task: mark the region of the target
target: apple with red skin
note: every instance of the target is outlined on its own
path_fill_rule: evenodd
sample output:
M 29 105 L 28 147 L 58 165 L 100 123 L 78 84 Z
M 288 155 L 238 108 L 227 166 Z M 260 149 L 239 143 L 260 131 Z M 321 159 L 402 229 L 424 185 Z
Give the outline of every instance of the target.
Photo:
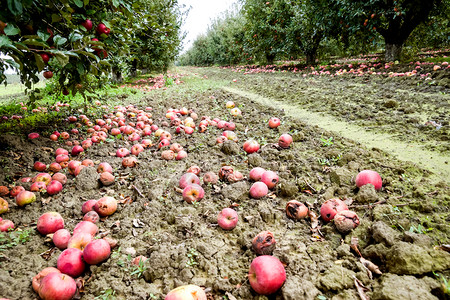
M 92 241 L 84 248 L 83 253 L 83 258 L 85 262 L 91 265 L 95 265 L 100 263 L 108 259 L 110 255 L 111 251 L 111 248 L 108 242 L 102 239 L 97 239 Z
M 334 219 L 335 215 L 339 212 L 341 211 L 348 210 L 348 208 L 346 204 L 341 200 L 337 198 L 333 199 L 330 199 L 324 202 L 321 207 L 320 209 L 320 213 L 322 218 L 325 222 L 329 222 Z
M 4 213 L 8 211 L 9 204 L 8 203 L 5 199 L 1 198 L 0 199 L 0 214 Z
M 305 218 L 308 214 L 308 208 L 302 203 L 296 200 L 290 200 L 286 205 L 286 213 L 288 217 L 295 220 L 299 220 Z
M 64 154 L 60 154 L 56 156 L 55 161 L 60 164 L 63 162 L 68 162 L 70 158 L 69 157 L 68 155 Z
M 40 55 L 44 62 L 44 63 L 48 63 L 49 59 L 50 59 L 49 55 L 45 53 L 41 53 Z
M 279 177 L 278 176 L 275 172 L 271 171 L 265 171 L 261 176 L 261 181 L 265 183 L 269 189 L 273 189 L 278 182 L 279 181 Z
M 110 164 L 106 162 L 101 162 L 103 163 L 100 163 L 97 169 L 97 172 L 100 173 L 107 172 L 112 173 L 113 171 L 113 170 Z
M 85 159 L 82 161 L 82 165 L 86 166 L 87 167 L 93 167 L 95 166 L 94 162 L 90 159 Z
M 85 201 L 82 205 L 82 213 L 85 214 L 90 211 L 94 210 L 94 208 L 93 208 L 97 201 L 98 200 L 93 199 Z
M 208 172 L 204 174 L 203 179 L 203 183 L 206 184 L 210 184 L 208 183 L 215 184 L 219 181 L 218 175 L 217 175 L 213 172 Z
M 235 123 L 231 122 L 226 122 L 224 126 L 224 130 L 234 131 L 236 127 Z
M 200 185 L 196 184 L 188 184 L 183 190 L 183 198 L 187 203 L 192 204 L 192 203 L 200 201 L 204 196 L 204 190 Z
M 281 122 L 279 118 L 273 117 L 271 118 L 270 118 L 268 123 L 269 127 L 273 129 L 276 128 L 281 125 Z
M 52 272 L 43 278 L 41 281 L 39 289 L 39 297 L 44 300 L 69 300 L 73 298 L 77 290 L 77 286 L 74 279 L 68 275 L 56 272 Z
M 130 153 L 131 152 L 127 149 L 125 148 L 121 148 L 117 150 L 116 155 L 116 156 L 121 158 L 129 155 Z
M 269 231 L 262 231 L 253 238 L 252 243 L 252 247 L 256 254 L 259 255 L 271 255 L 275 249 L 276 245 L 276 241 L 273 234 Z
M 100 217 L 97 212 L 93 211 L 90 211 L 86 213 L 83 218 L 83 221 L 88 221 L 94 223 L 94 224 L 98 222 L 100 218 Z
M 255 258 L 251 263 L 248 276 L 251 287 L 259 294 L 264 295 L 269 295 L 274 293 L 280 289 L 284 283 L 286 279 L 286 272 L 284 267 L 282 263 L 276 257 L 268 255 L 264 255 Z
M 11 188 L 10 192 L 10 196 L 12 197 L 16 197 L 20 192 L 25 191 L 25 188 L 21 186 L 13 186 L 15 187 Z
M 249 173 L 249 178 L 254 181 L 260 181 L 262 175 L 266 170 L 260 167 L 254 167 Z
M 112 197 L 106 196 L 104 197 L 103 197 L 98 200 L 97 201 L 93 207 L 95 211 L 99 214 L 99 216 L 103 217 L 111 215 L 117 210 L 117 201 Z
M 136 157 L 124 157 L 122 161 L 122 166 L 125 168 L 130 168 L 135 167 L 138 163 Z
M 338 212 L 334 217 L 334 223 L 338 231 L 344 234 L 348 233 L 353 229 L 359 226 L 360 222 L 358 215 L 354 212 L 349 210 L 345 210 Z
M 73 160 L 68 163 L 68 170 L 71 175 L 73 175 L 75 171 L 76 168 L 81 165 L 81 161 Z
M 176 160 L 180 160 L 185 159 L 188 155 L 186 151 L 182 150 L 178 152 L 175 158 Z M 171 151 L 170 149 L 169 151 Z
M 86 168 L 86 166 L 81 164 L 77 166 L 73 172 L 73 174 L 75 177 L 79 175 L 82 169 Z
M 281 135 L 278 141 L 278 145 L 282 148 L 287 149 L 285 148 L 289 148 L 289 147 L 293 141 L 293 140 L 292 136 L 286 133 Z
M 81 24 L 84 28 L 86 28 L 87 31 L 89 31 L 93 28 L 93 24 L 91 20 L 89 19 L 84 20 Z
M 8 196 L 10 193 L 9 189 L 7 188 L 9 187 L 4 186 L 0 186 L 0 197 Z
M 0 232 L 5 232 L 9 230 L 10 229 L 14 229 L 14 224 L 11 220 L 3 219 L 0 222 Z
M 47 187 L 45 183 L 43 182 L 37 182 L 33 183 L 30 187 L 30 191 L 33 192 L 41 192 L 46 191 Z
M 44 78 L 49 79 L 51 79 L 53 76 L 53 72 L 48 70 L 49 71 L 45 71 L 43 74 Z
M 29 135 L 28 133 L 28 138 L 31 139 L 35 139 L 39 137 L 40 136 L 39 133 L 30 133 Z
M 83 251 L 86 246 L 93 240 L 93 238 L 91 234 L 85 232 L 81 232 L 81 233 L 74 234 L 68 241 L 67 246 L 68 249 L 73 248 L 79 249 L 79 250 Z
M 38 162 L 35 162 L 33 166 L 34 170 L 39 171 L 37 172 L 42 172 L 46 170 L 47 169 L 47 165 L 41 162 L 37 161 Z
M 18 206 L 22 207 L 35 201 L 36 200 L 36 196 L 33 192 L 27 191 L 23 190 L 25 191 L 20 192 L 16 197 L 16 202 Z
M 46 212 L 40 216 L 37 222 L 37 229 L 42 235 L 46 235 L 51 233 L 55 233 L 57 230 L 65 228 L 64 227 L 64 220 L 61 215 L 57 212 Z
M 63 187 L 62 183 L 60 181 L 56 180 L 52 180 L 48 185 L 47 188 L 47 192 L 49 195 L 53 195 L 57 194 L 62 191 Z
M 70 240 L 71 236 L 70 232 L 66 229 L 63 228 L 56 231 L 53 235 L 52 240 L 54 244 L 58 249 L 63 250 L 67 248 L 69 240 Z
M 77 145 L 73 147 L 71 151 L 71 155 L 74 156 L 76 156 L 81 153 L 85 151 L 84 150 L 82 146 Z
M 194 165 L 190 167 L 189 167 L 186 172 L 188 173 L 192 173 L 198 176 L 199 176 L 200 172 L 201 172 L 201 168 L 199 166 L 195 165 Z
M 256 152 L 260 149 L 260 145 L 259 144 L 256 140 L 250 139 L 243 144 L 243 148 L 246 153 L 250 154 Z
M 358 174 L 355 179 L 356 186 L 359 188 L 364 185 L 367 184 L 372 184 L 375 188 L 376 190 L 380 190 L 382 187 L 382 179 L 380 175 L 375 171 L 371 170 L 364 170 L 359 173 Z
M 168 293 L 164 299 L 165 300 L 207 300 L 206 294 L 202 288 L 196 285 L 185 285 L 176 288 L 172 290 Z
M 92 222 L 88 221 L 80 221 L 75 227 L 73 231 L 73 234 L 74 236 L 79 233 L 87 233 L 91 235 L 92 237 L 95 236 L 98 231 L 98 226 Z
M 52 180 L 54 180 L 58 181 L 63 185 L 67 182 L 67 178 L 65 174 L 61 173 L 56 173 L 52 176 Z
M 42 279 L 51 273 L 61 273 L 57 268 L 53 267 L 47 267 L 42 270 L 36 275 L 33 277 L 32 282 L 32 286 L 33 290 L 37 293 L 39 293 L 39 289 Z
M 268 191 L 268 189 L 267 185 L 263 182 L 255 182 L 251 187 L 249 193 L 252 198 L 258 199 L 263 197 L 267 195 Z
M 219 214 L 217 220 L 218 224 L 222 229 L 227 230 L 231 230 L 235 228 L 238 222 L 238 215 L 236 211 L 234 209 L 230 208 L 224 208 Z
M 108 35 L 110 33 L 110 29 L 106 27 L 106 25 L 102 23 L 99 23 L 96 29 L 96 30 L 99 35 L 104 34 Z
M 193 174 L 195 173 L 188 172 L 184 174 L 183 174 L 180 179 L 179 182 L 179 186 L 182 190 L 183 189 L 188 185 L 191 184 L 195 184 L 200 185 L 200 180 L 197 175 Z
M 108 172 L 104 172 L 100 174 L 100 178 L 99 179 L 100 181 L 104 186 L 108 186 L 114 184 L 115 180 L 115 176 Z
M 82 258 L 82 250 L 75 248 L 68 248 L 62 252 L 59 256 L 57 260 L 57 268 L 63 273 L 76 278 L 84 272 L 85 268 L 85 264 Z
M 52 173 L 56 173 L 60 171 L 61 171 L 62 168 L 60 164 L 56 162 L 54 162 L 49 165 L 49 171 L 54 172 Z
M 63 148 L 58 148 L 55 152 L 55 156 L 62 155 L 68 155 L 68 150 L 67 150 Z
M 32 182 L 43 182 L 48 186 L 52 179 L 51 175 L 47 173 L 40 173 L 33 177 Z
M 112 128 L 111 131 L 111 135 L 116 136 L 120 134 L 121 134 L 121 132 L 119 128 Z
M 137 156 L 144 150 L 143 146 L 140 144 L 136 144 L 131 147 L 131 154 Z

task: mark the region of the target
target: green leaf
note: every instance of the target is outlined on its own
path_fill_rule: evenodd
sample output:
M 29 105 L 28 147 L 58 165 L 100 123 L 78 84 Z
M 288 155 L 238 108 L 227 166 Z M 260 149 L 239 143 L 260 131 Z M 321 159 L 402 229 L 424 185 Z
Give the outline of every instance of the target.
M 20 33 L 20 29 L 18 28 L 13 24 L 9 24 L 3 29 L 4 33 L 8 36 L 12 36 L 16 35 Z
M 81 62 L 77 62 L 77 65 L 76 65 L 78 73 L 82 75 L 83 73 L 84 75 L 85 71 L 83 64 Z
M 89 0 L 84 0 L 84 6 L 87 6 L 89 4 Z
M 48 32 L 44 31 L 46 32 L 39 30 L 38 30 L 37 34 L 41 40 L 46 41 L 50 38 L 51 35 Z
M 70 42 L 74 42 L 82 39 L 83 36 L 81 34 L 74 32 L 72 32 L 69 36 L 69 40 Z
M 67 41 L 67 39 L 63 37 L 59 36 L 61 35 L 57 35 L 55 36 L 54 37 L 54 41 L 57 46 L 59 46 L 65 44 Z
M 58 61 L 62 66 L 63 67 L 69 63 L 69 57 L 66 55 L 60 52 L 56 53 L 55 52 L 55 56 Z
M 120 4 L 121 3 L 117 0 L 113 0 L 112 2 L 114 7 L 118 7 Z
M 84 7 L 83 6 L 83 1 L 79 0 L 74 0 L 75 5 L 79 7 L 80 8 Z
M 20 15 L 23 13 L 23 9 L 22 4 L 20 0 L 7 0 L 8 8 L 13 15 L 15 16 Z
M 45 64 L 42 58 L 39 54 L 35 53 L 34 54 L 34 55 L 37 67 L 38 67 L 38 71 L 40 72 L 45 68 Z
M 34 39 L 27 39 L 23 41 L 23 44 L 28 45 L 34 46 L 38 46 L 46 48 L 50 48 L 49 47 L 46 43 L 39 41 L 38 41 Z
M 6 36 L 2 35 L 0 35 L 0 48 L 5 47 L 3 46 L 8 46 L 12 45 L 12 41 Z
M 92 9 L 88 10 L 86 12 L 87 15 L 92 15 L 97 13 L 97 11 Z
M 59 15 L 57 14 L 53 14 L 51 15 L 52 21 L 52 23 L 57 23 L 61 21 L 62 19 L 63 18 Z

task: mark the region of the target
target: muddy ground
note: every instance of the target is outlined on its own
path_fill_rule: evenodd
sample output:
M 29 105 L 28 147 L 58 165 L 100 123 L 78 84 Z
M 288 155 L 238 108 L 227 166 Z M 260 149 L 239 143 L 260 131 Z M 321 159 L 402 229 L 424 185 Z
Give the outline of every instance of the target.
M 320 128 L 227 90 L 222 87 L 250 91 L 314 111 L 326 112 L 367 129 L 388 131 L 407 141 L 422 142 L 443 155 L 448 155 L 448 88 L 428 84 L 426 90 L 419 89 L 424 80 L 406 84 L 402 78 L 373 81 L 357 78 L 309 78 L 287 73 L 243 75 L 232 70 L 211 69 L 184 69 L 183 84 L 148 93 L 140 100 L 131 102 L 126 96 L 119 100 L 125 105 L 131 104 L 141 109 L 151 105 L 154 122 L 173 134 L 172 142 L 179 142 L 188 151 L 188 158 L 180 161 L 164 161 L 156 146 L 147 149 L 138 156 L 139 165 L 134 168 L 122 168 L 120 159 L 113 155 L 119 147 L 131 148 L 131 143 L 125 140 L 111 139 L 88 149 L 81 158 L 90 158 L 97 164 L 106 160 L 113 166 L 116 183 L 105 188 L 98 183 L 95 169 L 85 168 L 76 179 L 71 174 L 63 192 L 55 196 L 39 195 L 37 201 L 23 208 L 16 207 L 14 199 L 7 198 L 11 210 L 0 216 L 14 221 L 17 229 L 13 234 L 28 233 L 28 237 L 13 241 L 2 235 L 0 258 L 0 296 L 12 299 L 38 299 L 31 287 L 31 278 L 45 267 L 55 266 L 60 251 L 36 231 L 36 220 L 45 211 L 56 211 L 62 214 L 70 231 L 82 218 L 81 203 L 107 195 L 122 201 L 116 213 L 100 222 L 99 229 L 120 242 L 110 259 L 98 266 L 91 266 L 83 276 L 82 299 L 162 299 L 172 288 L 185 284 L 196 284 L 205 288 L 210 299 L 360 299 L 355 282 L 356 277 L 365 288 L 364 293 L 372 299 L 446 299 L 444 279 L 450 279 L 450 255 L 443 245 L 449 244 L 450 227 L 448 178 L 436 178 L 431 170 L 420 169 L 414 162 L 400 161 L 378 148 L 369 147 L 332 133 L 332 128 Z M 221 181 L 215 185 L 204 185 L 205 198 L 194 205 L 186 203 L 175 189 L 181 176 L 191 165 L 198 165 L 202 171 L 200 177 L 208 171 L 218 172 L 223 165 L 231 166 L 246 176 L 253 167 L 259 166 L 279 173 L 280 182 L 270 195 L 258 200 L 250 198 L 248 193 L 251 183 L 248 179 L 235 183 Z M 1 135 L 0 140 L 0 185 L 12 186 L 19 177 L 34 176 L 33 163 L 38 160 L 48 164 L 54 160 L 53 150 L 64 145 L 50 141 L 46 135 L 31 141 L 24 135 Z M 249 265 L 256 256 L 251 247 L 252 238 L 264 229 L 273 232 L 277 243 L 274 253 L 286 266 L 287 278 L 285 284 L 274 296 L 259 296 L 252 290 L 247 279 Z M 285 204 L 292 199 L 311 204 L 316 214 L 324 201 L 335 197 L 343 198 L 360 217 L 361 225 L 347 235 L 340 234 L 332 224 L 319 221 L 320 235 L 311 232 L 311 219 L 294 221 L 286 217 Z M 222 130 L 209 126 L 205 133 L 175 134 L 175 128 L 163 125 L 167 109 L 184 107 L 194 110 L 198 115 L 235 122 L 238 142 L 215 143 Z M 383 189 L 377 193 L 372 187 L 357 189 L 354 183 L 355 176 L 363 169 L 377 170 L 383 178 Z M 240 219 L 236 228 L 226 232 L 217 226 L 217 214 L 229 205 L 236 209 Z M 358 238 L 361 255 L 379 266 L 383 275 L 369 274 L 350 245 L 352 238 Z M 263 146 L 258 153 L 247 155 L 242 149 L 242 143 L 253 137 Z M 295 142 L 288 150 L 274 146 L 281 133 L 291 133 Z M 232 117 L 224 105 L 231 100 L 242 110 L 242 117 Z M 149 257 L 147 262 L 140 271 L 130 263 L 138 255 Z M 268 129 L 267 122 L 271 116 L 279 117 L 283 124 L 276 129 Z M 440 129 L 424 124 L 432 119 L 441 124 Z M 71 126 L 56 128 L 62 132 Z M 86 136 L 85 126 L 80 135 Z

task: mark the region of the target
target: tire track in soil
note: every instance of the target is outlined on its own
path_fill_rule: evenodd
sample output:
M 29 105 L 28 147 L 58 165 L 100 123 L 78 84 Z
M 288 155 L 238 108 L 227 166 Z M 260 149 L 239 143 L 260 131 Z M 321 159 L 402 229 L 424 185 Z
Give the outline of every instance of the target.
M 422 145 L 413 143 L 407 143 L 399 141 L 389 134 L 368 132 L 362 127 L 337 120 L 335 118 L 318 113 L 312 112 L 284 102 L 262 96 L 255 93 L 244 91 L 230 87 L 222 87 L 226 91 L 250 99 L 263 105 L 278 109 L 283 109 L 288 116 L 299 119 L 311 125 L 316 125 L 324 129 L 338 134 L 346 138 L 351 139 L 364 145 L 370 148 L 377 148 L 400 160 L 414 163 L 418 167 L 425 169 L 433 173 L 433 176 L 436 181 L 443 181 L 450 182 L 450 164 L 449 166 L 450 157 L 439 153 L 426 150 Z

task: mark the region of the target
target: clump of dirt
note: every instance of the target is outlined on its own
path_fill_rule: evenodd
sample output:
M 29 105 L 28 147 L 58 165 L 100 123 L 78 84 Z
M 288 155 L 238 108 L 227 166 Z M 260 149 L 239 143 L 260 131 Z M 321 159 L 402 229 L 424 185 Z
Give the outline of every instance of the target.
M 429 172 L 418 168 L 410 163 L 397 161 L 385 153 L 337 136 L 331 141 L 322 140 L 329 132 L 288 116 L 282 111 L 269 108 L 219 88 L 200 90 L 192 88 L 187 80 L 185 85 L 163 91 L 154 91 L 138 103 L 130 103 L 141 109 L 151 106 L 153 123 L 161 125 L 169 108 L 188 108 L 198 115 L 197 126 L 202 116 L 235 122 L 238 143 L 217 144 L 216 139 L 223 131 L 209 125 L 205 133 L 177 134 L 174 127 L 163 127 L 172 134 L 171 143 L 180 143 L 188 153 L 186 160 L 162 160 L 157 137 L 150 136 L 155 145 L 138 154 L 138 167 L 125 168 L 114 154 L 119 147 L 131 148 L 134 143 L 126 138 L 111 138 L 86 150 L 79 159 L 90 158 L 98 165 L 101 161 L 110 163 L 117 181 L 107 188 L 100 185 L 93 168 L 84 168 L 76 179 L 64 171 L 69 179 L 62 192 L 52 197 L 43 194 L 31 205 L 19 209 L 9 197 L 10 211 L 1 216 L 14 221 L 18 230 L 30 230 L 28 238 L 10 246 L 0 240 L 0 296 L 15 299 L 32 299 L 38 296 L 31 290 L 31 278 L 45 267 L 54 266 L 60 251 L 35 230 L 38 217 L 46 211 L 56 211 L 63 215 L 68 229 L 72 230 L 82 218 L 81 206 L 84 201 L 108 195 L 119 200 L 119 210 L 99 223 L 100 231 L 119 241 L 119 245 L 106 262 L 89 268 L 83 275 L 84 284 L 81 300 L 114 293 L 118 299 L 162 299 L 172 288 L 186 284 L 196 284 L 205 288 L 211 298 L 261 299 L 250 287 L 247 276 L 250 263 L 256 256 L 252 249 L 252 240 L 259 232 L 267 230 L 273 233 L 277 244 L 273 254 L 286 265 L 287 281 L 273 298 L 280 299 L 358 298 L 356 279 L 367 288 L 365 293 L 373 299 L 398 299 L 406 295 L 411 298 L 435 299 L 444 297 L 440 279 L 449 276 L 450 254 L 437 246 L 448 243 L 449 190 L 445 182 L 435 185 L 428 178 Z M 24 136 L 2 136 L 0 185 L 14 185 L 19 177 L 34 176 L 33 164 L 37 159 L 47 164 L 54 160 L 54 149 L 66 146 L 43 137 L 29 142 Z M 326 223 L 313 216 L 297 221 L 287 218 L 285 211 L 286 203 L 294 199 L 307 204 L 317 216 L 324 200 L 339 197 L 359 215 L 361 225 L 346 236 L 338 232 L 332 222 Z M 244 174 L 245 180 L 233 183 L 221 180 L 216 184 L 203 184 L 206 197 L 194 204 L 187 204 L 177 190 L 179 179 L 192 164 L 201 167 L 200 178 L 208 171 L 217 173 L 222 166 L 230 166 Z M 266 198 L 252 199 L 248 193 L 251 183 L 248 177 L 249 171 L 256 166 L 277 172 L 281 180 Z M 377 192 L 370 186 L 357 189 L 353 178 L 363 169 L 377 170 L 383 178 L 383 189 Z M 232 207 L 238 212 L 239 222 L 235 229 L 226 231 L 217 226 L 217 215 L 224 207 Z M 284 83 L 263 78 L 254 85 L 275 96 L 294 95 L 292 90 L 286 95 Z M 378 265 L 383 275 L 368 272 L 353 245 L 356 238 L 362 256 Z M 246 155 L 241 144 L 251 138 L 256 139 L 262 147 L 257 153 Z M 323 90 L 315 106 L 325 107 L 321 99 L 327 99 L 326 81 L 310 80 L 309 84 Z M 294 143 L 289 149 L 277 147 L 278 137 L 287 131 L 293 135 Z M 342 82 L 342 97 L 349 97 L 345 90 L 353 90 L 353 96 L 362 91 L 353 82 Z M 242 110 L 242 117 L 233 117 L 225 106 L 226 101 L 233 101 Z M 280 118 L 283 124 L 276 129 L 268 129 L 267 120 L 274 116 Z M 150 258 L 142 266 L 134 266 L 130 260 L 140 255 Z M 126 122 L 137 122 L 136 116 L 129 114 Z M 253 89 L 251 79 L 242 79 L 243 83 Z M 191 85 L 204 79 L 193 77 Z M 291 86 L 293 90 L 300 92 L 301 86 Z M 356 111 L 369 110 L 365 108 L 359 107 Z M 377 105 L 384 107 L 382 99 Z

